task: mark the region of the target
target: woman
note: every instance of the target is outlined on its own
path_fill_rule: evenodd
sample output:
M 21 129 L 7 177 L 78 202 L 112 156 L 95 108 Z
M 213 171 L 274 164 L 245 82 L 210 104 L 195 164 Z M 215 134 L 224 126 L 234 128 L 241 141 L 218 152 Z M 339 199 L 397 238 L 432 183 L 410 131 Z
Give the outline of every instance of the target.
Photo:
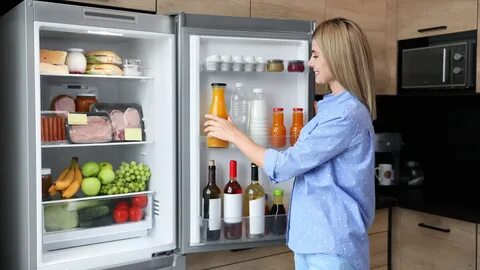
M 227 120 L 206 114 L 205 131 L 207 135 L 232 142 L 253 162 L 262 167 L 271 180 L 277 182 L 295 178 L 290 208 L 289 229 L 287 241 L 289 247 L 295 254 L 295 269 L 348 269 L 365 270 L 369 269 L 369 246 L 368 229 L 373 222 L 375 209 L 374 184 L 374 131 L 371 119 L 375 117 L 375 96 L 373 86 L 373 65 L 368 42 L 359 27 L 351 21 L 341 18 L 335 18 L 324 22 L 318 26 L 313 35 L 312 48 L 312 55 L 308 63 L 315 73 L 315 83 L 320 84 L 327 84 L 332 92 L 316 104 L 316 116 L 305 125 L 298 140 L 295 145 L 282 152 L 264 148 L 256 144 L 234 126 L 231 119 Z

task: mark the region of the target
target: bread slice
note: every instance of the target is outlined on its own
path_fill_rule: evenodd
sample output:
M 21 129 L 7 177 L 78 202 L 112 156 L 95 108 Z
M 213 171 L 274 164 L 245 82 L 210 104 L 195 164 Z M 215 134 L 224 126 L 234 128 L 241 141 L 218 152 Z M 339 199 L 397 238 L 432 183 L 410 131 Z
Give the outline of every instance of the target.
M 67 65 L 57 65 L 46 63 L 40 63 L 40 74 L 54 75 L 61 74 L 69 74 L 69 69 Z
M 113 64 L 120 65 L 122 64 L 122 60 L 115 52 L 111 51 L 90 51 L 85 54 L 87 61 L 88 64 Z
M 121 76 L 124 74 L 123 73 L 122 69 L 115 65 L 111 64 L 88 64 L 85 72 L 86 74 L 99 75 L 112 75 Z
M 61 51 L 49 50 L 41 49 L 40 52 L 40 61 L 41 63 L 45 63 L 57 65 L 64 65 L 66 60 L 67 52 L 65 51 Z

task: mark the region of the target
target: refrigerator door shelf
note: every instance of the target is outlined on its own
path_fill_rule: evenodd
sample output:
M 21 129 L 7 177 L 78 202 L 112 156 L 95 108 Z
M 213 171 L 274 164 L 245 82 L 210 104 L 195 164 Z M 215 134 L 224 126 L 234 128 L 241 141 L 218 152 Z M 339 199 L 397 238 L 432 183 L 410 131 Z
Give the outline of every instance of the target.
M 65 200 L 51 201 L 43 202 L 44 216 L 43 245 L 44 249 L 48 251 L 113 241 L 148 236 L 150 230 L 153 226 L 153 215 L 158 214 L 157 206 L 158 202 L 153 199 L 154 192 L 153 191 L 125 194 L 87 197 Z M 64 213 L 73 218 L 78 217 L 77 222 L 73 222 L 70 227 L 72 229 L 58 230 L 59 224 L 55 224 L 60 219 L 51 216 L 48 225 L 46 221 L 48 215 L 52 215 L 52 212 L 46 213 L 48 211 L 53 211 L 60 214 L 63 211 L 69 211 Z M 146 206 L 138 205 L 138 200 L 136 201 L 139 208 L 141 207 L 142 219 L 135 221 L 130 221 L 131 215 L 130 210 L 133 206 L 134 198 L 138 198 L 147 196 Z M 124 201 L 128 203 L 127 210 L 127 221 L 120 223 L 116 223 L 113 213 L 119 201 Z

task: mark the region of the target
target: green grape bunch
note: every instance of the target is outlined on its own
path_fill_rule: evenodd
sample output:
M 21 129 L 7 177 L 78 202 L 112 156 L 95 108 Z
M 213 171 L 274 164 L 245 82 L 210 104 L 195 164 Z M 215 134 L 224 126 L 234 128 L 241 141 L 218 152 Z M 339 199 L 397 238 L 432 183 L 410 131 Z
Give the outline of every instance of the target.
M 148 182 L 151 176 L 151 172 L 150 168 L 146 165 L 142 163 L 134 161 L 129 162 L 131 163 L 123 162 L 116 171 L 115 181 L 109 184 L 102 186 L 100 192 L 105 195 L 109 195 L 129 193 L 136 192 L 144 191 L 148 189 Z

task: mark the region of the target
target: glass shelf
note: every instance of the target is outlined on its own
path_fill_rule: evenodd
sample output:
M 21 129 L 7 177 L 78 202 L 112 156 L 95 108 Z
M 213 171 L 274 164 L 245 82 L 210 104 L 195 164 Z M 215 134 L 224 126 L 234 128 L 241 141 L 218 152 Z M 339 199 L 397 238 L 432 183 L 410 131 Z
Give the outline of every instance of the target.
M 111 79 L 115 79 L 136 80 L 153 80 L 153 77 L 143 76 L 123 76 L 103 75 L 99 75 L 79 74 L 41 74 L 42 79 L 43 78 L 94 78 Z
M 102 147 L 116 146 L 137 145 L 146 145 L 153 144 L 153 142 L 149 141 L 128 141 L 126 142 L 115 142 L 97 143 L 85 144 L 81 144 L 61 143 L 44 144 L 42 145 L 42 149 L 61 148 L 67 148 L 88 147 Z
M 285 146 L 275 146 L 271 145 L 272 137 L 266 137 L 260 138 L 255 142 L 262 146 L 266 148 L 271 148 L 276 150 L 281 151 L 288 149 L 290 146 L 290 137 L 286 136 L 286 140 Z M 226 150 L 230 150 L 241 151 L 233 144 L 229 143 L 228 147 L 208 147 L 206 141 L 207 137 L 205 136 L 200 136 L 200 149 L 205 150 L 212 150 L 210 151 L 219 150 L 217 151 Z

